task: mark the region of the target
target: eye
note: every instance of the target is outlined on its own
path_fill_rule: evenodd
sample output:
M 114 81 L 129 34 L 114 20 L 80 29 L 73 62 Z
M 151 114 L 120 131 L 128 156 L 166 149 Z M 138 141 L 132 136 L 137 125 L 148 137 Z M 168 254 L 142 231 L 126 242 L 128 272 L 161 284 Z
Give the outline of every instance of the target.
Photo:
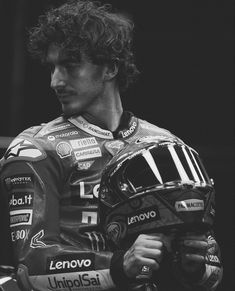
M 66 70 L 70 73 L 74 72 L 79 66 L 79 64 L 74 62 L 67 62 L 63 65 Z

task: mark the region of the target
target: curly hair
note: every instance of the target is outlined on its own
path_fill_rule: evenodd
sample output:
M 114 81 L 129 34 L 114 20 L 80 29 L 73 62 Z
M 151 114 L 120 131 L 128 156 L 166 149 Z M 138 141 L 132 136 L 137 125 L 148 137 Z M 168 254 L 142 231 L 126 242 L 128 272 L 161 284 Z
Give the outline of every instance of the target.
M 108 4 L 101 5 L 100 2 L 87 0 L 72 0 L 56 8 L 50 8 L 45 14 L 40 16 L 38 24 L 29 30 L 29 38 L 28 49 L 32 56 L 38 58 L 43 62 L 46 58 L 48 47 L 52 44 L 58 45 L 63 51 L 63 53 L 76 61 L 80 61 L 81 54 L 85 54 L 93 63 L 99 65 L 117 63 L 119 68 L 117 76 L 117 80 L 120 90 L 123 91 L 127 89 L 129 85 L 135 81 L 139 73 L 134 61 L 134 55 L 132 50 L 133 34 L 134 25 L 132 20 L 124 14 L 111 12 L 112 6 Z

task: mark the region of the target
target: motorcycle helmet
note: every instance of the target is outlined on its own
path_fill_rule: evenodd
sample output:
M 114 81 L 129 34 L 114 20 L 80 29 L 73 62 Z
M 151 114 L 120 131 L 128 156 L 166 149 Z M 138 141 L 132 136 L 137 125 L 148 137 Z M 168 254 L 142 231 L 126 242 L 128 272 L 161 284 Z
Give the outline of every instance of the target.
M 209 178 L 204 166 L 197 152 L 193 149 L 180 141 L 168 138 L 148 137 L 143 137 L 127 145 L 112 158 L 103 171 L 99 193 L 100 212 L 101 214 L 100 221 L 108 237 L 115 245 L 123 247 L 123 242 L 133 240 L 141 233 L 167 232 L 172 230 L 176 231 L 199 230 L 209 229 L 213 224 L 215 211 L 214 202 L 214 193 L 213 180 Z

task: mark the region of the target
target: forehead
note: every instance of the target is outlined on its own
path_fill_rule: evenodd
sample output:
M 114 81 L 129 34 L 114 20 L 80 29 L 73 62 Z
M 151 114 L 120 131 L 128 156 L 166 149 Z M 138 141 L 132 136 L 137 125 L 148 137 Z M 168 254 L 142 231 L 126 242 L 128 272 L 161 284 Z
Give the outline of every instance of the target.
M 75 62 L 75 58 L 65 53 L 63 49 L 59 46 L 54 44 L 51 44 L 48 48 L 46 58 L 46 62 L 51 63 L 57 64 L 58 63 L 62 63 L 68 61 L 74 60 Z M 79 59 L 77 57 L 77 63 L 82 57 L 81 55 Z
M 62 51 L 60 47 L 53 44 L 49 46 L 47 52 L 46 58 L 46 62 L 55 63 L 57 63 L 62 57 Z

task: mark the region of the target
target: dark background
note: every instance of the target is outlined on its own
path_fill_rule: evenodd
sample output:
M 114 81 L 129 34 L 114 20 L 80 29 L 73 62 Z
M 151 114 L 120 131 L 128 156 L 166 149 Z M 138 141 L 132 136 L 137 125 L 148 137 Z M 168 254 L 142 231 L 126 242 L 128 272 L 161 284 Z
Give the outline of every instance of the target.
M 221 247 L 224 265 L 224 277 L 218 291 L 235 291 L 234 278 L 234 242 L 235 227 L 234 206 L 234 75 L 234 29 L 233 25 L 234 1 L 222 1 L 130 0 L 122 0 L 110 1 L 102 1 L 111 4 L 115 7 L 132 15 L 136 24 L 134 46 L 138 67 L 141 72 L 141 76 L 138 83 L 122 96 L 124 106 L 140 117 L 167 129 L 174 133 L 198 151 L 203 159 L 210 176 L 215 180 L 217 211 L 215 225 L 216 237 Z M 60 107 L 53 93 L 49 88 L 49 77 L 37 62 L 31 60 L 27 53 L 26 46 L 26 32 L 28 27 L 36 24 L 37 18 L 50 5 L 63 3 L 58 0 L 0 0 L 1 41 L 0 52 L 1 74 L 0 139 L 1 155 L 11 138 L 27 127 L 51 120 L 60 114 Z M 4 228 L 1 232 L 0 259 L 0 264 L 8 264 L 8 249 Z M 4 213 L 4 203 L 1 203 L 1 217 Z

